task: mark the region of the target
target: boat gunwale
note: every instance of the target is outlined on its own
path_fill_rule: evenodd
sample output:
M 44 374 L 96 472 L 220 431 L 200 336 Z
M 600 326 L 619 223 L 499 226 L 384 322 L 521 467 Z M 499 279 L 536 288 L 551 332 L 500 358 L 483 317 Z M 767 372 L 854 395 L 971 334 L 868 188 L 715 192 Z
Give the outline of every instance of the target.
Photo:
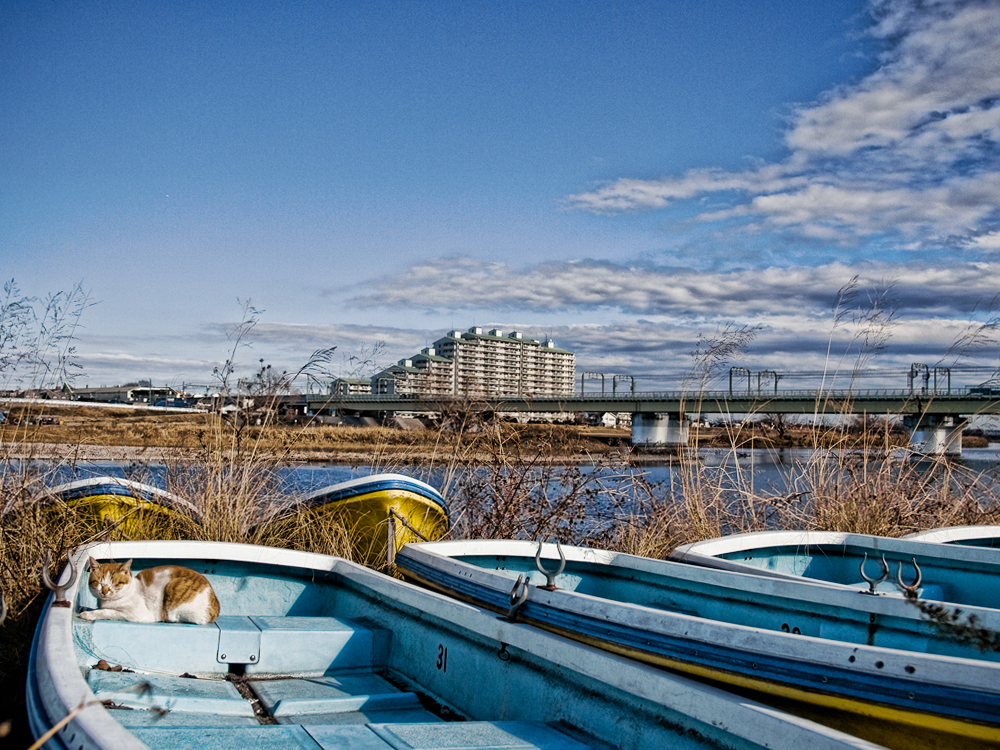
M 310 508 L 370 493 L 396 490 L 409 492 L 434 505 L 439 506 L 447 517 L 448 513 L 447 504 L 441 493 L 429 484 L 405 475 L 394 473 L 380 473 L 352 479 L 326 486 L 307 493 L 300 502 L 295 504 L 296 507 Z M 360 492 L 355 492 L 358 488 L 369 484 L 375 485 Z
M 913 533 L 900 538 L 907 540 L 940 544 L 947 544 L 955 542 L 966 542 L 971 540 L 993 538 L 1000 538 L 1000 525 L 967 525 L 963 526 L 956 526 L 942 527 Z
M 905 601 L 903 597 L 881 593 L 874 597 L 866 590 L 867 584 L 840 584 L 790 575 L 770 577 L 758 575 L 749 566 L 739 566 L 737 570 L 693 565 L 673 559 L 659 560 L 606 550 L 568 546 L 562 546 L 562 553 L 568 561 L 589 564 L 602 564 L 659 576 L 682 579 L 742 591 L 749 591 L 763 595 L 830 606 L 850 607 L 867 613 L 910 620 L 921 620 L 921 612 Z M 484 556 L 513 556 L 521 558 L 535 557 L 538 542 L 515 540 L 491 540 L 420 542 L 408 543 L 396 555 L 405 562 L 408 550 L 427 550 L 430 544 L 435 554 L 448 557 L 452 549 L 464 555 L 469 543 L 491 548 Z M 1000 609 L 962 604 L 962 612 L 976 615 L 981 623 L 995 621 L 1000 628 Z M 544 543 L 541 557 L 548 563 L 559 563 L 558 545 Z M 777 594 L 767 591 L 776 586 Z M 859 602 L 864 608 L 855 606 Z
M 960 563 L 976 563 L 1000 566 L 1000 558 L 994 549 L 939 544 L 934 542 L 897 537 L 885 537 L 844 532 L 800 530 L 781 530 L 743 533 L 696 542 L 677 547 L 670 555 L 671 559 L 684 562 L 696 556 L 719 559 L 718 556 L 770 548 L 798 547 L 807 550 L 814 548 L 818 550 L 828 547 L 858 548 L 918 558 L 922 556 Z M 736 560 L 727 561 L 738 564 Z
M 126 497 L 171 510 L 176 510 L 190 513 L 197 518 L 201 518 L 201 511 L 188 500 L 164 489 L 135 480 L 107 475 L 76 480 L 42 490 L 39 495 L 41 501 L 73 503 L 103 496 Z

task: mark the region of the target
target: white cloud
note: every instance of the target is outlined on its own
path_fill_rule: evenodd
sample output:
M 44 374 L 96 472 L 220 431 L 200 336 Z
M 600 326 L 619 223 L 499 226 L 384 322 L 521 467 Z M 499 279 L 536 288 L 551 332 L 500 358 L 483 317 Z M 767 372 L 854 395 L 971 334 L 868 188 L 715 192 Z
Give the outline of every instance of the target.
M 329 368 L 334 375 L 365 375 L 377 368 L 364 365 L 376 343 L 385 342 L 374 363 L 381 366 L 415 354 L 457 325 L 461 329 L 476 324 L 521 332 L 532 339 L 554 338 L 558 345 L 577 352 L 578 371 L 651 376 L 637 381 L 637 389 L 674 388 L 691 368 L 699 337 L 712 337 L 729 325 L 760 326 L 752 346 L 729 363 L 754 370 L 819 371 L 825 368 L 849 370 L 860 352 L 864 313 L 885 289 L 896 311 L 886 348 L 872 365 L 889 370 L 886 387 L 903 387 L 910 362 L 955 364 L 948 348 L 970 327 L 993 317 L 1000 261 L 939 265 L 927 263 L 870 263 L 859 269 L 841 263 L 717 272 L 588 261 L 542 264 L 524 268 L 455 257 L 429 261 L 383 281 L 356 305 L 406 310 L 403 327 L 335 324 L 309 325 L 260 320 L 236 354 L 238 377 L 251 377 L 262 359 L 280 370 L 297 371 L 316 349 L 338 346 Z M 80 338 L 84 374 L 77 384 L 109 384 L 148 377 L 157 383 L 213 384 L 212 371 L 232 348 L 229 325 L 204 328 L 197 337 Z M 858 293 L 845 304 L 844 315 L 836 316 L 833 309 L 839 291 L 857 273 Z M 963 363 L 996 367 L 996 347 L 975 350 Z M 956 371 L 956 384 L 982 381 L 989 375 L 964 376 Z M 788 378 L 787 387 L 815 387 L 815 383 Z M 832 343 L 834 355 L 827 360 L 827 347 Z
M 973 238 L 970 242 L 970 244 L 983 250 L 992 251 L 1000 250 L 1000 231 L 995 231 Z
M 970 237 L 995 228 L 1000 216 L 1000 10 L 994 2 L 919 2 L 894 0 L 872 3 L 877 22 L 871 33 L 886 39 L 889 46 L 877 70 L 859 82 L 830 91 L 818 102 L 798 108 L 784 139 L 790 152 L 784 161 L 741 172 L 703 169 L 659 180 L 622 179 L 566 199 L 569 206 L 597 213 L 616 213 L 661 208 L 683 200 L 716 194 L 735 195 L 735 206 L 701 213 L 699 221 L 737 220 L 756 223 L 754 227 L 849 242 L 880 234 L 899 234 L 920 245 L 955 237 Z
M 676 315 L 745 318 L 752 315 L 782 314 L 794 309 L 805 315 L 826 315 L 840 288 L 857 274 L 861 287 L 876 288 L 890 282 L 902 310 L 939 310 L 946 314 L 963 314 L 996 295 L 1000 263 L 967 263 L 945 266 L 930 264 L 869 263 L 857 269 L 839 262 L 817 266 L 767 267 L 715 273 L 692 269 L 624 265 L 610 262 L 580 261 L 569 263 L 547 263 L 519 269 L 503 264 L 453 257 L 425 261 L 398 275 L 380 280 L 372 293 L 353 301 L 360 306 L 428 310 L 479 310 L 545 313 L 564 311 L 606 310 L 629 315 Z M 420 295 L 413 295 L 414 284 L 420 286 Z

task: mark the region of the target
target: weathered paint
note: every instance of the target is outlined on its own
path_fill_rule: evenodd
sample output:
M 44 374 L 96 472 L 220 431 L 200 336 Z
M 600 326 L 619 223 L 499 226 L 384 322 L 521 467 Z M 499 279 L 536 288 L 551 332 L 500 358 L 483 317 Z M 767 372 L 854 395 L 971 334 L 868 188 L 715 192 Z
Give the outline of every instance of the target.
M 878 591 L 899 592 L 896 582 L 901 574 L 904 582 L 912 582 L 916 575 L 913 562 L 919 566 L 923 583 L 921 598 L 962 605 L 1000 609 L 1000 588 L 996 584 L 1000 571 L 1000 550 L 962 545 L 944 545 L 930 542 L 838 532 L 810 531 L 768 531 L 736 535 L 680 546 L 671 555 L 671 559 L 702 566 L 719 567 L 751 573 L 762 572 L 785 577 L 803 577 L 851 588 L 869 588 L 860 573 L 866 555 L 865 572 L 870 578 L 881 574 L 881 560 L 884 555 L 889 567 L 889 575 L 878 587 Z
M 78 566 L 88 559 L 133 558 L 137 568 L 173 562 L 191 567 L 208 576 L 222 604 L 221 624 L 199 626 L 82 621 L 75 612 L 93 601 L 79 579 L 66 593 L 74 607 L 46 607 L 32 653 L 29 714 L 36 737 L 80 704 L 106 699 L 133 710 L 110 710 L 90 704 L 59 733 L 51 746 L 84 749 L 277 747 L 282 748 L 492 747 L 567 750 L 604 743 L 630 750 L 665 748 L 869 748 L 873 745 L 728 693 L 528 627 L 502 621 L 492 614 L 336 558 L 284 550 L 228 544 L 181 542 L 128 542 L 94 546 L 73 556 Z M 248 703 L 221 678 L 233 665 L 218 661 L 236 648 L 239 668 L 254 685 L 277 725 L 262 725 L 245 711 Z M 98 659 L 105 657 L 134 671 L 108 674 L 93 668 Z M 148 681 L 145 696 L 129 690 Z M 467 721 L 442 723 L 450 715 Z
M 624 655 L 730 685 L 917 728 L 949 733 L 953 740 L 1000 742 L 1000 666 L 998 657 L 938 635 L 930 624 L 921 620 L 919 610 L 898 597 L 873 596 L 841 587 L 722 571 L 595 550 L 562 548 L 569 561 L 553 592 L 537 587 L 545 578 L 534 569 L 535 543 L 490 540 L 410 545 L 400 552 L 396 565 L 408 577 L 462 599 L 507 612 L 514 577 L 525 572 L 534 583 L 516 618 Z M 1000 611 L 966 607 L 979 616 L 984 627 L 1000 627 Z M 557 556 L 551 544 L 544 553 L 549 561 Z M 878 626 L 873 636 L 870 626 L 873 616 Z

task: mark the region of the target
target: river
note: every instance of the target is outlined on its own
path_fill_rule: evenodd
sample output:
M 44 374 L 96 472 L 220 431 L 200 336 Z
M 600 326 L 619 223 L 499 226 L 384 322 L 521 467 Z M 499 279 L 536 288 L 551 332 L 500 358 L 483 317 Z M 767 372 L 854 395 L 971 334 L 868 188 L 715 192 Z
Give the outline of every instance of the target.
M 789 491 L 789 482 L 816 454 L 811 449 L 749 450 L 703 449 L 697 454 L 705 467 L 724 469 L 740 475 L 742 486 L 749 486 L 762 495 L 781 494 Z M 277 473 L 281 493 L 302 494 L 334 484 L 381 471 L 396 471 L 424 481 L 440 490 L 445 487 L 447 472 L 442 468 L 430 466 L 408 466 L 397 469 L 341 464 L 303 464 L 279 467 Z M 164 488 L 168 483 L 168 467 L 164 465 L 81 462 L 74 465 L 56 466 L 47 481 L 51 485 L 96 476 L 128 477 Z M 988 476 L 988 485 L 1000 488 L 1000 444 L 993 444 L 987 448 L 965 449 L 960 459 L 948 459 L 954 467 L 960 468 L 970 475 Z M 669 484 L 678 468 L 676 462 L 665 461 L 660 463 L 647 463 L 622 470 L 640 475 L 651 484 Z M 916 468 L 933 466 L 933 461 L 916 461 Z M 595 469 L 610 474 L 610 469 Z

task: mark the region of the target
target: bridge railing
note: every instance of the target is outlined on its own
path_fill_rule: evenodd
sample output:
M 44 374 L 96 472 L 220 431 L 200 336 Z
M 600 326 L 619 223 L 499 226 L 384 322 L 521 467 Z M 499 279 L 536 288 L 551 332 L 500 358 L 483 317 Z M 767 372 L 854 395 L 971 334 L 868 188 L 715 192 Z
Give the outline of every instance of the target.
M 660 391 L 617 393 L 594 393 L 578 392 L 573 394 L 533 396 L 513 393 L 486 396 L 456 395 L 394 394 L 309 395 L 308 400 L 312 402 L 323 401 L 342 403 L 389 403 L 430 401 L 463 403 L 462 402 L 515 400 L 533 402 L 560 401 L 581 401 L 619 403 L 654 400 L 669 401 L 683 401 L 690 405 L 708 401 L 753 401 L 757 403 L 780 400 L 815 400 L 820 403 L 828 401 L 933 399 L 954 399 L 992 401 L 1000 400 L 1000 389 L 973 388 L 932 389 L 832 389 L 822 390 L 808 389 L 765 391 L 714 390 L 697 392 L 687 391 Z

